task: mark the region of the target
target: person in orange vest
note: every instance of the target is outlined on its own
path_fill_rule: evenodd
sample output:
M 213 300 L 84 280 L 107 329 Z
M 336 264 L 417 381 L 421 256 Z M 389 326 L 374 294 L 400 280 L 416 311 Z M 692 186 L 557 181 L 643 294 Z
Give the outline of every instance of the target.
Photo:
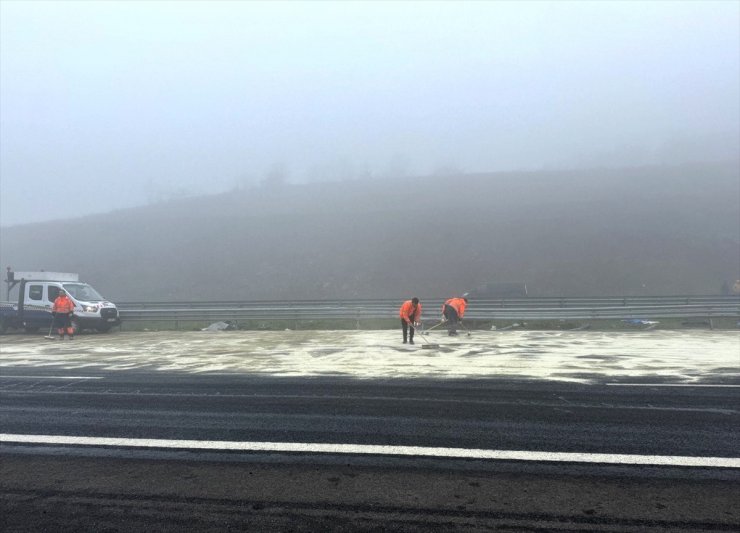
M 468 302 L 468 297 L 455 297 L 447 300 L 442 307 L 443 319 L 448 323 L 448 335 L 453 336 L 457 335 L 457 325 L 463 318 Z
M 419 325 L 421 318 L 422 306 L 417 297 L 415 297 L 410 300 L 405 301 L 400 308 L 399 313 L 401 320 L 403 336 L 403 344 L 407 343 L 407 335 L 409 344 L 414 344 L 414 337 L 415 327 Z
M 65 330 L 70 340 L 74 338 L 74 330 L 71 323 L 74 309 L 74 303 L 68 296 L 64 290 L 60 290 L 58 295 L 53 304 L 52 313 L 54 316 L 54 322 L 58 329 L 59 339 L 64 340 Z

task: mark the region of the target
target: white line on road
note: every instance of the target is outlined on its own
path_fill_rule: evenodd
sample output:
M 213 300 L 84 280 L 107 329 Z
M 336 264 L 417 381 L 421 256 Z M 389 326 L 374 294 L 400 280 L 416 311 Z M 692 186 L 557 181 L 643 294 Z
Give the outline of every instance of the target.
M 91 446 L 181 449 L 299 453 L 321 453 L 399 456 L 422 456 L 426 457 L 554 462 L 596 463 L 607 464 L 696 467 L 740 468 L 740 458 L 611 454 L 599 453 L 577 453 L 454 448 L 410 446 L 398 446 L 316 443 L 260 442 L 145 439 L 137 438 L 116 438 L 71 436 L 0 434 L 0 443 Z
M 621 386 L 644 387 L 699 387 L 708 388 L 712 387 L 725 388 L 740 388 L 740 384 L 701 384 L 679 383 L 606 383 L 607 386 Z
M 5 376 L 0 376 L 0 379 L 61 379 L 86 380 L 104 379 L 104 376 L 48 376 L 38 375 L 34 376 L 18 375 L 7 375 Z

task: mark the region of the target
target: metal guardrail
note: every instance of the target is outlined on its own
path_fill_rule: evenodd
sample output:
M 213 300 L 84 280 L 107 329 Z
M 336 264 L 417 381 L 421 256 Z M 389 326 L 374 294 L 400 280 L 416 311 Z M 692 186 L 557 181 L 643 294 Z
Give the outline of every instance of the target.
M 595 297 L 529 297 L 473 299 L 474 304 L 493 305 L 499 307 L 571 307 L 606 306 L 610 307 L 623 306 L 658 305 L 724 304 L 740 304 L 740 295 L 672 295 L 670 296 L 623 296 Z M 379 305 L 400 306 L 401 299 L 379 298 L 373 299 L 286 300 L 260 300 L 242 301 L 224 300 L 202 301 L 145 301 L 117 302 L 119 308 L 155 308 L 159 309 L 174 307 L 182 308 L 223 307 L 229 308 L 238 307 L 251 307 L 257 305 L 321 306 L 332 305 L 340 305 L 375 306 Z M 441 305 L 443 300 L 439 298 L 422 300 L 424 305 Z
M 558 298 L 517 298 L 477 300 L 471 302 L 466 313 L 468 321 L 517 320 L 588 320 L 611 319 L 696 318 L 740 317 L 740 296 L 670 296 L 664 297 Z M 354 320 L 359 324 L 362 320 L 393 319 L 397 317 L 401 301 L 385 299 L 370 300 L 295 301 L 207 302 L 126 302 L 117 304 L 124 322 L 149 321 L 183 322 L 248 321 L 269 321 L 282 320 L 296 322 L 326 320 Z M 440 316 L 443 299 L 422 301 L 424 320 L 435 319 Z

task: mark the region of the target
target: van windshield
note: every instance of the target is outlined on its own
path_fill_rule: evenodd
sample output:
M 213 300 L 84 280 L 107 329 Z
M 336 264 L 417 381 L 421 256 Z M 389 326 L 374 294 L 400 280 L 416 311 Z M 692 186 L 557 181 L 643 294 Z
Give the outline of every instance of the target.
M 103 297 L 91 286 L 83 283 L 64 283 L 63 286 L 70 296 L 79 301 L 88 301 L 86 302 L 102 301 Z

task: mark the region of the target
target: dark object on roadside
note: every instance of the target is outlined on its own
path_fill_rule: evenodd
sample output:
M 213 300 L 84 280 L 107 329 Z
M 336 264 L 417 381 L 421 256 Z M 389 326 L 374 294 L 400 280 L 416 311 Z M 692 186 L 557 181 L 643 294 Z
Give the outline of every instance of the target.
M 643 319 L 625 319 L 621 322 L 633 326 L 641 326 L 645 329 L 654 329 L 659 323 L 659 321 L 655 321 Z

